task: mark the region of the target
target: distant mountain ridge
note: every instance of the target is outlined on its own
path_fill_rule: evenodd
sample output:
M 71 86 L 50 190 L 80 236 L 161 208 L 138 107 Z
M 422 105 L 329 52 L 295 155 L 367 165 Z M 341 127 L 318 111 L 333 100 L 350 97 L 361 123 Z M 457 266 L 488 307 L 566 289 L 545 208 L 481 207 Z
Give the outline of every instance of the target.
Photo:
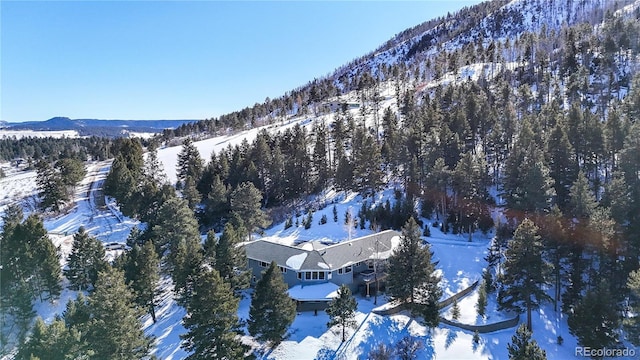
M 55 117 L 45 121 L 34 121 L 18 123 L 14 123 L 4 122 L 0 123 L 0 128 L 12 130 L 56 131 L 67 130 L 76 130 L 82 136 L 101 136 L 114 137 L 125 136 L 131 132 L 159 133 L 166 129 L 174 129 L 184 124 L 199 121 L 195 119 L 181 120 L 112 120 L 90 119 L 71 119 L 67 117 Z

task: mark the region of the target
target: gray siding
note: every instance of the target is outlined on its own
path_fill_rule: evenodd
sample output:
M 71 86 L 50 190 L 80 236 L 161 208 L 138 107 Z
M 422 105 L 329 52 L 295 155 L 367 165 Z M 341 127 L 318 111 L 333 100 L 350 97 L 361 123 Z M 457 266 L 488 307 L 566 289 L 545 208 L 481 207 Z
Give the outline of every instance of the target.
M 257 281 L 261 279 L 263 272 L 269 267 L 262 267 L 261 262 L 253 259 L 248 259 L 248 267 L 251 271 L 251 285 L 254 286 Z M 285 283 L 287 283 L 288 287 L 291 287 L 301 282 L 297 278 L 297 272 L 290 269 L 286 269 L 286 272 L 283 272 L 283 276 Z

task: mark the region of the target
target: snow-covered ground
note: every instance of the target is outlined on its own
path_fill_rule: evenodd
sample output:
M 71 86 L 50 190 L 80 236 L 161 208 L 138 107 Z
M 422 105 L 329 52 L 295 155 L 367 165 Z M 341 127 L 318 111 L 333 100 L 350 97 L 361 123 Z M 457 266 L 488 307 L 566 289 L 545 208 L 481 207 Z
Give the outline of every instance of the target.
M 14 138 L 19 139 L 27 137 L 33 137 L 31 138 L 41 137 L 64 138 L 62 137 L 71 138 L 75 138 L 79 137 L 79 133 L 75 130 L 44 131 L 24 130 L 12 130 L 0 129 L 0 139 L 5 138 Z
M 0 165 L 0 166 L 7 177 L 0 178 L 0 215 L 3 214 L 7 206 L 17 202 L 23 203 L 23 207 L 28 209 L 35 206 L 33 199 L 37 192 L 36 189 L 36 171 L 27 171 L 21 170 L 6 163 Z M 0 218 L 0 224 L 3 222 Z
M 298 314 L 290 329 L 288 338 L 274 349 L 264 349 L 248 336 L 243 337 L 245 342 L 254 346 L 264 359 L 362 359 L 381 342 L 393 347 L 404 336 L 411 336 L 423 345 L 419 358 L 456 359 L 504 359 L 508 357 L 506 347 L 515 331 L 513 328 L 487 334 L 481 334 L 479 343 L 474 345 L 472 332 L 445 325 L 430 330 L 421 325 L 419 319 L 414 319 L 405 313 L 389 316 L 382 316 L 371 313 L 374 308 L 373 299 L 358 296 L 357 328 L 349 330 L 347 342 L 342 343 L 338 329 L 327 329 L 328 316 L 324 313 L 305 312 Z M 109 168 L 108 162 L 90 164 L 87 176 L 77 189 L 74 208 L 68 214 L 44 220 L 51 238 L 60 249 L 64 261 L 71 248 L 73 234 L 81 225 L 103 242 L 124 242 L 135 221 L 122 216 L 113 203 L 103 207 L 96 205 L 96 198 Z M 467 236 L 444 234 L 436 227 L 431 227 L 431 237 L 425 239 L 430 243 L 443 280 L 444 298 L 467 287 L 480 277 L 485 264 L 484 258 L 492 235 L 475 234 L 470 243 Z M 352 194 L 326 192 L 315 205 L 326 205 L 313 214 L 313 225 L 306 231 L 302 225 L 284 230 L 284 224 L 280 223 L 265 231 L 263 238 L 284 243 L 294 243 L 314 239 L 336 242 L 348 239 L 349 234 L 344 225 L 344 213 L 350 209 L 355 217 L 362 204 L 362 197 Z M 188 354 L 180 348 L 180 335 L 186 332 L 180 321 L 186 312 L 171 298 L 171 281 L 164 277 L 161 287 L 162 296 L 157 311 L 157 323 L 153 324 L 148 315 L 142 319 L 147 333 L 157 338 L 153 353 L 160 359 L 182 359 Z M 533 314 L 534 337 L 547 352 L 549 359 L 574 359 L 575 339 L 568 331 L 566 319 L 552 309 L 552 305 L 545 305 Z M 474 292 L 459 301 L 461 313 L 459 321 L 471 324 L 482 324 L 505 319 L 506 315 L 496 310 L 494 294 L 490 296 L 486 319 L 478 317 L 475 308 L 478 292 Z M 32 195 L 36 189 L 32 173 L 14 172 L 2 181 L 3 196 L 10 185 L 13 196 Z M 62 312 L 67 301 L 76 297 L 76 292 L 65 290 L 59 300 L 54 303 L 36 303 L 37 314 L 49 321 Z M 239 317 L 247 320 L 251 298 L 248 292 L 240 304 Z M 393 189 L 388 189 L 366 200 L 380 202 L 393 197 Z M 358 228 L 351 233 L 352 237 L 367 235 L 372 230 Z M 338 223 L 333 222 L 333 204 L 338 211 Z M 321 215 L 327 215 L 328 224 L 319 225 Z M 565 338 L 562 346 L 556 344 L 558 334 Z M 383 305 L 387 300 L 380 295 L 377 305 Z M 443 309 L 443 315 L 448 317 L 449 309 Z M 424 219 L 429 225 L 433 221 Z
M 436 359 L 508 359 L 507 346 L 515 332 L 515 328 L 480 335 L 480 342 L 474 345 L 472 332 L 445 325 L 430 330 L 405 313 L 389 316 L 377 315 L 371 311 L 378 305 L 384 306 L 387 300 L 382 295 L 375 306 L 371 298 L 358 297 L 357 328 L 349 330 L 347 342 L 343 343 L 337 329 L 327 329 L 328 316 L 323 312 L 306 312 L 298 314 L 290 329 L 288 338 L 273 349 L 264 349 L 247 334 L 242 340 L 253 347 L 262 359 L 363 359 L 381 342 L 392 347 L 403 338 L 410 335 L 423 345 L 419 358 Z M 60 248 L 63 266 L 71 249 L 73 233 L 82 225 L 102 242 L 124 242 L 131 229 L 137 222 L 122 215 L 113 202 L 100 206 L 96 200 L 109 168 L 109 162 L 89 164 L 87 176 L 78 188 L 75 197 L 75 206 L 66 214 L 45 220 L 45 225 L 53 242 Z M 306 214 L 302 213 L 298 218 L 300 224 L 285 230 L 283 222 L 275 224 L 261 235 L 253 237 L 289 244 L 312 240 L 338 242 L 370 234 L 372 230 L 359 228 L 348 230 L 344 225 L 345 212 L 350 211 L 355 219 L 364 199 L 356 194 L 327 191 L 310 203 L 315 209 L 311 229 L 304 229 L 302 222 Z M 467 235 L 443 234 L 438 227 L 431 227 L 431 236 L 426 239 L 431 247 L 441 275 L 445 298 L 467 287 L 480 278 L 486 264 L 485 257 L 492 235 L 474 234 L 470 243 Z M 186 332 L 180 321 L 186 313 L 172 298 L 170 278 L 163 278 L 160 288 L 161 297 L 155 325 L 147 315 L 142 319 L 146 333 L 155 336 L 154 354 L 160 359 L 182 359 L 188 354 L 180 348 L 180 335 Z M 547 353 L 549 359 L 566 359 L 575 358 L 576 339 L 569 333 L 566 319 L 548 303 L 533 313 L 534 337 Z M 327 114 L 316 118 L 312 116 L 299 116 L 258 128 L 200 141 L 194 143 L 205 161 L 209 159 L 212 152 L 218 152 L 226 147 L 238 145 L 244 140 L 253 141 L 261 129 L 274 133 L 300 124 L 310 131 L 314 121 L 324 121 L 329 125 L 333 120 L 333 114 Z M 31 197 L 36 193 L 35 172 L 8 170 L 6 178 L 0 179 L 0 215 L 9 202 Z M 503 320 L 509 316 L 497 310 L 495 296 L 490 294 L 486 318 L 479 317 L 476 312 L 477 290 L 459 301 L 461 313 L 459 321 L 468 324 L 484 324 Z M 37 314 L 48 320 L 62 312 L 67 301 L 76 297 L 76 292 L 65 290 L 60 299 L 54 303 L 40 303 L 36 305 Z M 159 149 L 159 158 L 170 181 L 175 183 L 177 159 L 181 146 Z M 380 203 L 388 199 L 393 202 L 393 187 L 390 183 L 387 189 L 368 199 L 368 203 Z M 384 101 L 380 108 L 397 109 L 391 86 L 383 86 Z M 251 292 L 247 292 L 241 302 L 238 314 L 241 319 L 248 319 Z M 462 70 L 459 75 L 474 78 L 483 71 L 484 64 L 476 64 Z M 333 221 L 333 205 L 338 211 L 338 222 Z M 557 345 L 557 336 L 563 336 L 564 345 Z M 328 222 L 320 226 L 319 221 L 324 214 Z M 443 309 L 442 315 L 449 317 L 450 309 Z M 446 76 L 440 81 L 458 81 Z M 110 257 L 116 256 L 117 251 L 107 251 Z M 358 117 L 358 110 L 352 110 L 354 116 Z M 366 123 L 373 124 L 370 115 Z M 497 210 L 494 217 L 503 216 Z M 434 221 L 423 219 L 427 225 Z M 426 84 L 430 87 L 438 84 Z

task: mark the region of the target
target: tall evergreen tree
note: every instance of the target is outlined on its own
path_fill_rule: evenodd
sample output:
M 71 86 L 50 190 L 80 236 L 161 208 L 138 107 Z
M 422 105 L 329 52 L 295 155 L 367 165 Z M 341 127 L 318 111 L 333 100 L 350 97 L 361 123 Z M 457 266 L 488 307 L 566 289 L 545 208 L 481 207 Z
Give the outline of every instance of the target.
M 244 225 L 249 232 L 249 234 L 258 229 L 264 228 L 270 224 L 270 220 L 261 208 L 262 196 L 252 183 L 248 182 L 244 182 L 237 187 L 231 194 L 230 197 L 231 211 L 236 213 L 239 218 L 243 221 Z
M 44 161 L 40 161 L 37 166 L 37 175 L 36 182 L 40 191 L 39 195 L 41 200 L 40 205 L 43 210 L 51 209 L 57 212 L 64 203 L 70 199 L 70 198 L 65 186 L 64 180 L 60 174 L 48 163 Z
M 189 176 L 194 180 L 194 187 L 202 175 L 204 166 L 202 158 L 199 152 L 189 137 L 183 141 L 182 149 L 178 155 L 177 172 L 178 179 L 183 185 Z
M 525 219 L 515 231 L 513 239 L 509 241 L 506 253 L 506 259 L 501 280 L 504 287 L 499 294 L 499 300 L 502 306 L 527 311 L 527 327 L 530 331 L 532 327 L 531 312 L 533 308 L 550 299 L 544 288 L 549 282 L 550 265 L 542 257 L 543 246 L 538 235 L 538 228 L 530 219 Z
M 420 236 L 420 228 L 412 217 L 403 227 L 400 244 L 389 259 L 388 292 L 391 298 L 405 304 L 413 312 L 422 315 L 427 324 L 431 327 L 437 326 L 439 319 L 439 313 L 438 303 L 442 295 L 442 291 L 439 286 L 440 278 L 435 272 L 435 265 L 431 261 L 431 251 L 428 244 L 423 245 Z
M 217 271 L 212 269 L 199 274 L 194 284 L 194 292 L 187 305 L 187 316 L 182 320 L 187 332 L 180 336 L 183 340 L 182 347 L 192 353 L 186 358 L 191 360 L 208 359 L 243 359 L 245 350 L 239 338 L 240 324 L 237 314 L 239 301 L 234 295 L 229 285 L 222 280 Z
M 358 323 L 354 320 L 357 307 L 357 303 L 350 290 L 348 286 L 343 283 L 338 290 L 337 297 L 333 299 L 326 310 L 326 311 L 330 318 L 330 320 L 327 324 L 328 327 L 339 325 L 342 331 L 342 342 L 346 341 L 346 334 L 345 332 L 347 327 L 353 327 Z
M 455 190 L 457 198 L 457 210 L 460 214 L 460 224 L 461 230 L 469 232 L 469 240 L 471 240 L 471 235 L 482 222 L 481 220 L 490 219 L 489 210 L 487 206 L 489 197 L 487 190 L 488 182 L 488 175 L 486 171 L 487 166 L 482 153 L 474 154 L 467 152 L 462 157 L 458 163 L 453 173 L 453 189 Z M 484 225 L 483 229 L 488 230 Z
M 640 269 L 639 269 L 630 273 L 627 281 L 627 285 L 630 291 L 630 295 L 631 309 L 635 316 L 629 316 L 624 319 L 624 325 L 627 332 L 627 337 L 634 345 L 640 345 L 640 316 L 636 315 L 640 313 Z
M 194 210 L 201 201 L 201 196 L 200 192 L 196 189 L 196 182 L 192 176 L 188 175 L 184 181 L 182 188 L 182 196 L 187 202 L 190 209 Z
M 569 190 L 576 178 L 577 164 L 575 160 L 574 150 L 569 141 L 566 131 L 566 126 L 563 121 L 558 121 L 547 142 L 547 160 L 549 163 L 550 176 L 554 181 L 554 188 L 557 196 L 556 201 L 557 205 L 563 210 L 567 207 L 569 200 Z
M 382 182 L 382 174 L 380 149 L 374 137 L 363 127 L 357 127 L 353 139 L 353 174 L 355 191 L 376 191 Z
M 597 206 L 597 202 L 589 188 L 588 180 L 582 171 L 580 171 L 570 190 L 569 212 L 574 218 L 586 220 L 590 217 Z
M 65 277 L 69 280 L 71 289 L 78 290 L 85 290 L 93 288 L 97 280 L 99 272 L 105 269 L 108 265 L 105 259 L 105 251 L 101 242 L 87 233 L 83 227 L 80 227 L 74 237 L 71 254 L 70 252 L 67 263 L 67 267 L 64 271 Z
M 252 298 L 249 315 L 248 326 L 249 333 L 259 340 L 268 342 L 273 345 L 277 345 L 282 341 L 287 330 L 293 321 L 296 315 L 296 305 L 287 293 L 288 288 L 276 263 L 272 262 L 269 267 L 262 275 L 261 279 L 257 283 Z
M 123 272 L 112 267 L 108 267 L 100 272 L 93 292 L 89 299 L 89 306 L 91 313 L 88 329 L 87 339 L 90 347 L 95 353 L 94 357 L 98 359 L 140 359 L 149 354 L 151 339 L 144 333 L 139 318 L 143 312 L 134 304 L 134 293 L 125 285 Z
M 127 255 L 127 262 L 125 265 L 125 278 L 134 292 L 135 298 L 135 303 L 143 309 L 146 309 L 151 316 L 154 323 L 156 322 L 155 306 L 157 305 L 158 286 L 160 278 L 160 262 L 154 246 L 151 241 L 147 241 L 141 246 L 135 245 Z
M 189 208 L 185 200 L 176 198 L 171 198 L 160 207 L 155 225 L 151 229 L 150 237 L 154 242 L 159 252 L 167 255 L 167 268 L 173 279 L 176 293 L 185 301 L 191 292 L 192 281 L 202 262 L 202 249 L 200 235 L 197 222 L 193 213 Z
M 248 265 L 244 247 L 239 245 L 242 241 L 240 235 L 231 223 L 227 223 L 222 234 L 215 247 L 215 258 L 214 267 L 219 273 L 221 278 L 226 282 L 230 284 L 233 291 L 237 292 L 248 287 L 250 274 L 247 267 Z
M 505 196 L 510 209 L 525 212 L 536 212 L 550 208 L 555 192 L 553 188 L 553 180 L 550 176 L 548 167 L 546 166 L 529 121 L 525 120 L 513 148 L 510 153 L 505 166 L 505 177 L 504 184 Z
M 327 155 L 328 153 L 327 147 L 328 143 L 328 139 L 327 130 L 324 122 L 314 125 L 315 141 L 313 155 L 313 163 L 316 176 L 315 185 L 314 187 L 316 191 L 322 190 L 326 185 L 330 177 L 330 162 Z
M 512 338 L 512 342 L 507 345 L 510 360 L 547 360 L 546 351 L 540 348 L 536 341 L 531 339 L 532 332 L 523 324 L 518 327 L 515 334 Z
M 94 353 L 87 350 L 81 340 L 81 334 L 74 328 L 67 327 L 63 319 L 57 318 L 48 326 L 41 318 L 37 318 L 30 338 L 19 346 L 16 358 L 20 360 L 49 359 L 89 359 Z
M 617 330 L 620 324 L 620 318 L 616 310 L 616 305 L 613 297 L 608 288 L 608 284 L 602 282 L 595 287 L 597 288 L 587 291 L 585 296 L 578 301 L 568 319 L 568 324 L 570 332 L 577 337 L 579 343 L 583 346 L 599 349 L 610 347 L 617 343 L 618 339 Z
M 73 188 L 84 178 L 86 174 L 86 170 L 82 161 L 74 158 L 64 158 L 59 160 L 55 164 L 55 168 L 58 172 L 61 178 L 64 185 L 68 187 Z

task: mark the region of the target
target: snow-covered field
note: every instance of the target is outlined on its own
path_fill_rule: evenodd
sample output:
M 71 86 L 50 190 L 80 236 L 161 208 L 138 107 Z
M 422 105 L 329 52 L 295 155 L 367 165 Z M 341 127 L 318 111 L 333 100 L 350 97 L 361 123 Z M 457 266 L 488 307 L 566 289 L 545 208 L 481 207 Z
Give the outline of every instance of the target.
M 43 131 L 25 130 L 10 130 L 0 129 L 0 139 L 7 138 L 14 138 L 19 139 L 27 137 L 31 137 L 34 138 L 38 137 L 69 138 L 76 138 L 80 136 L 76 130 Z
M 31 203 L 27 203 L 37 193 L 36 188 L 36 171 L 23 171 L 11 166 L 7 163 L 3 163 L 0 167 L 7 176 L 3 178 L 0 178 L 0 214 L 3 214 L 7 206 L 15 202 L 22 202 L 25 208 L 30 208 L 35 204 Z M 3 222 L 0 219 L 0 224 Z

